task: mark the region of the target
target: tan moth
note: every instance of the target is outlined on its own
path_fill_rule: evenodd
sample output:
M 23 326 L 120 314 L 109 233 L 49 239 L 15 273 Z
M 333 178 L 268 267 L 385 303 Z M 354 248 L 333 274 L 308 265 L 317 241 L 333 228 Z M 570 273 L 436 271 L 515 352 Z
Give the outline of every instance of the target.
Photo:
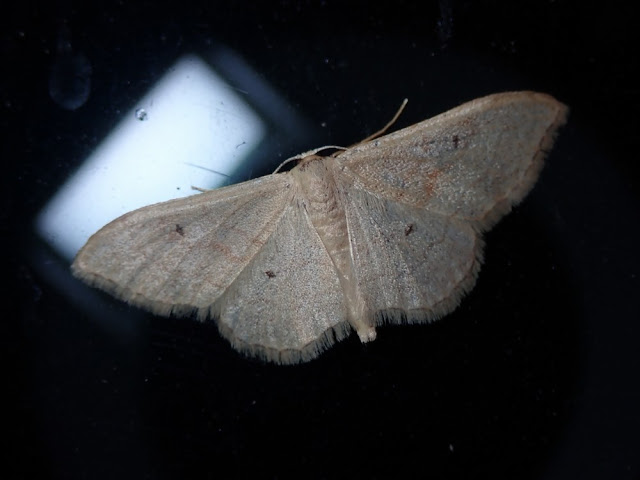
M 355 329 L 362 342 L 374 341 L 378 324 L 428 322 L 449 313 L 473 286 L 482 261 L 482 235 L 529 192 L 535 182 L 559 126 L 566 122 L 567 108 L 548 95 L 532 92 L 511 92 L 482 97 L 420 123 L 326 157 L 309 153 L 291 170 L 184 198 L 144 207 L 116 219 L 94 234 L 76 256 L 71 269 L 77 277 L 130 303 L 160 315 L 189 315 L 195 312 L 200 319 L 214 318 L 223 336 L 240 352 L 278 363 L 294 363 L 310 360 Z

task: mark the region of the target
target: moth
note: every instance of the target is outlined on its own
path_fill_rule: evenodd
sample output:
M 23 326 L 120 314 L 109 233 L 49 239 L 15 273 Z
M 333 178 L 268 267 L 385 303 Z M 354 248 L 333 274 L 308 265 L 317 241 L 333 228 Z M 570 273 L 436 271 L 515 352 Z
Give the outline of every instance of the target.
M 568 108 L 546 94 L 525 91 L 496 94 L 480 98 L 412 126 L 324 157 L 312 152 L 301 156 L 294 169 L 188 197 L 148 206 L 123 215 L 94 234 L 76 256 L 71 268 L 75 276 L 129 303 L 159 315 L 196 316 L 199 320 L 214 319 L 222 335 L 240 352 L 272 362 L 287 364 L 308 361 L 355 330 L 362 343 L 376 339 L 376 325 L 434 321 L 453 310 L 473 287 L 482 262 L 483 234 L 528 193 L 537 179 L 558 128 L 565 123 Z

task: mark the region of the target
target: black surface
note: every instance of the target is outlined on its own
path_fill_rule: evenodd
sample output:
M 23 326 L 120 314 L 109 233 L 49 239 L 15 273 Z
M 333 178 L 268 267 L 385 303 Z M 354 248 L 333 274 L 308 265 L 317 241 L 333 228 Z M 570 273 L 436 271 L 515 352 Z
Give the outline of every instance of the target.
M 169 6 L 152 2 L 112 2 L 96 7 L 61 2 L 55 5 L 17 2 L 2 7 L 2 190 L 2 272 L 6 275 L 2 341 L 5 354 L 5 415 L 2 478 L 142 478 L 245 477 L 373 478 L 406 477 L 453 478 L 640 478 L 639 296 L 639 221 L 637 139 L 638 84 L 634 18 L 625 2 L 393 2 L 385 7 L 330 1 L 247 5 L 243 2 L 180 2 Z M 222 46 L 234 50 L 318 129 L 314 145 L 355 143 L 385 123 L 405 96 L 411 101 L 396 127 L 406 126 L 481 95 L 517 88 L 548 92 L 570 106 L 572 112 L 535 190 L 487 236 L 486 260 L 477 285 L 455 313 L 433 325 L 380 328 L 377 341 L 362 347 L 354 336 L 307 365 L 281 368 L 242 358 L 218 335 L 215 325 L 149 316 L 81 285 L 33 233 L 33 218 L 46 201 L 147 89 L 182 55 L 193 52 L 206 58 Z M 259 174 L 270 172 L 279 159 L 298 153 L 284 138 Z M 81 55 L 59 62 L 56 42 L 67 35 Z M 86 314 L 90 302 L 101 302 L 101 315 Z

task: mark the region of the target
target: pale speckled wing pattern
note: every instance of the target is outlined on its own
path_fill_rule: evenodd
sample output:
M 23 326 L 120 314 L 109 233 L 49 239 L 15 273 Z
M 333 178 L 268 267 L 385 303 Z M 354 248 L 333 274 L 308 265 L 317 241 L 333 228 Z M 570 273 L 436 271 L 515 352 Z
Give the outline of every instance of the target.
M 358 289 L 369 311 L 369 320 L 372 324 L 379 323 L 422 322 L 439 318 L 455 308 L 463 294 L 472 289 L 481 264 L 482 240 L 470 223 L 460 219 L 448 217 L 420 208 L 384 199 L 357 189 L 351 189 L 345 193 L 345 209 L 355 275 Z
M 316 357 L 321 351 L 348 334 L 343 295 L 331 260 L 300 204 L 289 174 L 277 174 L 187 198 L 145 207 L 118 218 L 96 233 L 78 254 L 72 268 L 78 277 L 128 302 L 161 315 L 187 315 L 195 311 L 201 319 L 216 317 L 220 331 L 238 349 L 248 354 L 281 363 L 291 363 Z
M 344 174 L 351 179 L 353 186 L 390 200 L 428 209 L 433 212 L 474 221 L 478 229 L 488 228 L 526 195 L 537 179 L 546 152 L 552 145 L 556 129 L 565 122 L 567 108 L 548 95 L 534 92 L 514 92 L 488 96 L 472 101 L 432 118 L 341 153 L 336 159 Z
M 313 358 L 335 342 L 344 338 L 351 330 L 346 321 L 346 309 L 342 290 L 332 261 L 309 219 L 300 198 L 295 198 L 286 208 L 275 229 L 267 242 L 213 307 L 221 331 L 237 349 L 278 363 L 290 363 Z
M 71 269 L 79 278 L 133 304 L 162 315 L 183 315 L 197 311 L 201 317 L 206 316 L 213 301 L 223 293 L 269 239 L 292 196 L 291 180 L 287 175 L 273 175 L 236 185 L 139 209 L 114 220 L 92 236 L 76 257 Z
M 528 192 L 537 178 L 546 148 L 550 148 L 557 127 L 565 121 L 566 108 L 547 95 L 530 92 L 519 92 L 488 96 L 468 103 L 433 118 L 336 155 L 336 177 L 341 177 L 344 204 L 357 287 L 368 309 L 371 323 L 417 322 L 439 318 L 455 308 L 464 294 L 473 288 L 482 262 L 483 242 L 480 233 L 491 226 Z

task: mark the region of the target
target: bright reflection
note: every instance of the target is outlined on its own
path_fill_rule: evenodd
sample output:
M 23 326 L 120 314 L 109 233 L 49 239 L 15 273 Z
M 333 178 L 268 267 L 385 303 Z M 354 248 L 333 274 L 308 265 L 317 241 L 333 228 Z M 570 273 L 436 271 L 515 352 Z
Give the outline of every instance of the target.
M 194 57 L 187 57 L 178 62 L 165 76 L 124 118 L 42 211 L 37 222 L 37 228 L 41 236 L 66 258 L 70 260 L 93 233 L 110 221 L 127 212 L 145 205 L 195 194 L 191 187 L 214 188 L 228 182 L 226 175 L 230 175 L 258 145 L 265 135 L 265 125 L 248 105 L 203 62 Z

